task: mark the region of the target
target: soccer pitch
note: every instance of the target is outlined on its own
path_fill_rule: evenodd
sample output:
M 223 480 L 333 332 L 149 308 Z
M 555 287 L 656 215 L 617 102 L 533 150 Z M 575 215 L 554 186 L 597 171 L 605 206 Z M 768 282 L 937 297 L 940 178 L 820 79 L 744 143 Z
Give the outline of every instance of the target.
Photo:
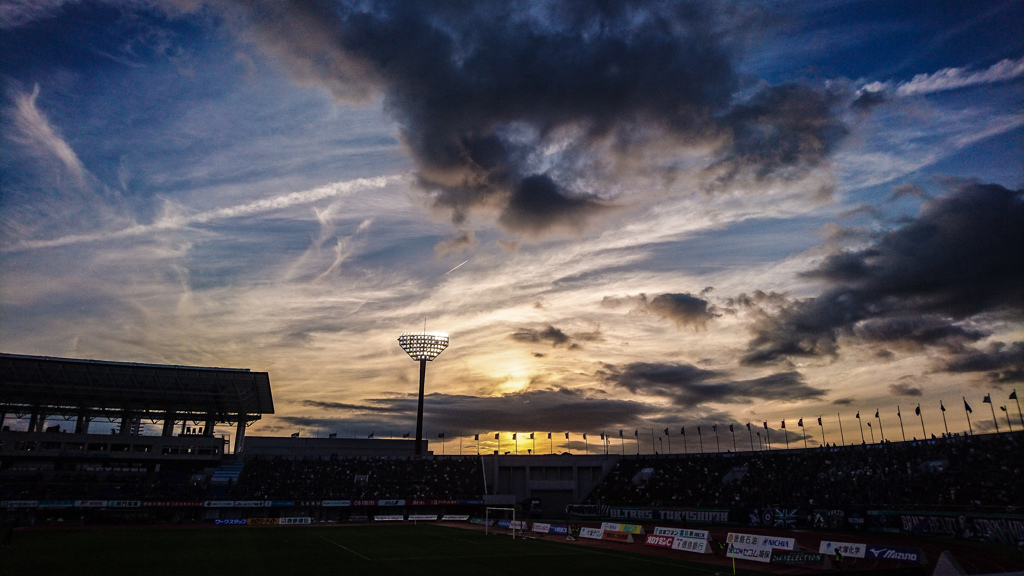
M 109 528 L 18 531 L 11 547 L 0 549 L 2 565 L 30 574 L 90 574 L 135 573 L 151 576 L 193 574 L 300 574 L 307 576 L 322 574 L 357 573 L 362 576 L 435 574 L 458 575 L 544 574 L 581 575 L 642 573 L 646 576 L 671 575 L 711 576 L 722 569 L 684 562 L 551 541 L 520 539 L 445 526 L 423 524 L 313 527 L 283 527 Z

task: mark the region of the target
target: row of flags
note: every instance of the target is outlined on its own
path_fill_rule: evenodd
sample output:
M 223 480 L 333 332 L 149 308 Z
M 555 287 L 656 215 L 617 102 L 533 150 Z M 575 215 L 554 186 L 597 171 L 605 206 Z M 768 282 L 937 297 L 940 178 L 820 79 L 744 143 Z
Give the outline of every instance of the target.
M 1022 427 L 1024 429 L 1024 415 L 1020 415 L 1021 411 L 1016 389 L 1014 389 L 1007 399 L 1017 401 L 1018 412 Z M 970 421 L 970 415 L 974 411 L 964 396 L 963 403 L 971 433 L 973 433 L 973 428 Z M 999 432 L 998 421 L 995 417 L 994 405 L 990 394 L 985 395 L 982 402 L 993 406 L 993 418 L 995 422 L 997 432 Z M 553 434 L 563 435 L 566 440 L 570 440 L 570 432 L 558 433 L 546 432 L 546 439 L 553 440 Z M 1007 406 L 1001 405 L 1000 410 L 1007 413 L 1007 423 L 1011 431 L 1013 430 Z M 882 425 L 880 409 L 877 408 L 873 418 L 878 419 L 879 429 Z M 943 421 L 945 426 L 945 415 L 946 409 L 944 402 L 940 400 L 940 409 L 943 414 Z M 600 435 L 600 440 L 608 442 L 612 436 L 603 432 Z M 535 433 L 531 432 L 527 437 L 524 432 L 523 439 L 536 440 Z M 921 406 L 919 403 L 914 410 L 915 415 L 922 416 Z M 900 420 L 902 430 L 902 420 L 901 407 L 897 405 L 897 416 Z M 768 421 L 762 421 L 762 427 L 766 432 L 770 430 Z M 625 439 L 625 429 L 619 429 L 618 434 L 619 439 Z M 817 425 L 824 429 L 822 416 L 817 416 Z M 640 428 L 635 428 L 633 435 L 639 442 Z M 747 422 L 745 426 L 749 433 L 754 430 L 751 422 Z M 799 418 L 796 425 L 801 428 L 805 427 L 803 418 Z M 735 434 L 735 424 L 728 424 L 728 431 Z M 702 425 L 695 426 L 698 436 L 702 436 Z M 437 439 L 446 439 L 446 432 L 437 433 Z M 780 423 L 780 428 L 784 430 L 788 429 L 784 418 Z M 671 436 L 669 427 L 663 430 L 665 438 Z M 712 424 L 710 429 L 717 434 L 718 430 L 718 424 Z M 686 437 L 685 426 L 680 428 L 679 435 Z M 511 440 L 519 440 L 518 433 L 511 433 Z M 862 421 L 861 412 L 857 411 L 855 417 L 858 421 Z M 501 432 L 494 434 L 494 440 L 501 440 Z M 479 441 L 481 434 L 477 433 L 473 435 L 474 441 Z M 582 440 L 587 441 L 588 437 L 587 433 L 582 433 Z M 368 440 L 374 438 L 374 431 L 367 436 Z M 410 433 L 403 433 L 402 438 L 410 438 Z M 872 423 L 867 421 L 868 427 L 872 429 Z M 924 432 L 924 423 L 922 418 L 922 432 Z M 331 437 L 336 437 L 336 434 L 331 434 Z M 863 428 L 860 433 L 863 437 Z M 296 432 L 293 437 L 299 436 Z M 842 426 L 840 416 L 840 427 Z M 948 426 L 945 431 L 948 433 Z M 760 440 L 760 430 L 758 436 Z M 788 435 L 786 439 L 788 445 Z

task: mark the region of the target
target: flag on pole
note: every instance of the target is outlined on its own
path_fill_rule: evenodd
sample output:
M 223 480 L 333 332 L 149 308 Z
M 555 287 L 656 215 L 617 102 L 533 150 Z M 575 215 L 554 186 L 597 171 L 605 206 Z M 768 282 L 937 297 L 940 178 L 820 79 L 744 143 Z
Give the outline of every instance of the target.
M 583 432 L 582 437 L 585 440 L 587 440 L 587 435 L 588 434 L 584 433 Z
M 991 401 L 990 394 L 986 394 L 982 402 L 985 403 L 992 403 Z
M 798 421 L 798 425 L 799 427 L 803 427 L 803 421 L 801 417 Z
M 819 426 L 822 426 L 822 418 L 819 416 L 817 419 Z
M 943 412 L 947 411 L 946 410 L 941 400 L 940 401 L 940 410 Z
M 479 434 L 475 434 L 474 436 L 474 440 L 477 441 L 479 440 Z
M 496 440 L 498 440 L 500 436 L 500 433 L 495 433 L 494 438 Z
M 714 424 L 712 425 L 713 431 L 717 432 L 717 424 Z
M 751 423 L 749 422 L 745 424 L 749 432 L 751 429 Z
M 623 438 L 623 430 L 621 429 L 620 428 L 619 433 L 620 439 Z
M 294 438 L 299 437 L 300 434 L 297 431 L 296 433 L 292 433 L 290 437 Z
M 1017 393 L 1015 388 L 1009 397 L 1009 399 L 1017 399 Z
M 535 439 L 534 433 L 531 432 L 530 434 L 530 438 L 531 440 Z
M 635 437 L 638 437 L 638 429 L 635 429 L 634 434 Z
M 879 411 L 877 408 L 876 411 L 875 418 L 879 418 Z
M 965 410 L 969 413 L 973 413 L 973 411 L 969 404 L 967 402 L 965 398 L 964 400 L 964 404 Z
M 550 431 L 547 435 L 547 437 L 549 440 L 552 439 L 552 434 Z
M 443 432 L 438 434 L 438 438 L 445 438 L 445 433 Z
M 733 424 L 730 424 L 729 427 L 730 432 L 732 432 L 734 431 L 734 427 Z
M 664 431 L 665 436 L 668 436 L 669 434 L 669 430 L 667 427 Z
M 403 438 L 408 438 L 410 437 L 410 433 L 408 432 L 403 434 Z
M 897 414 L 901 419 L 901 415 L 899 406 L 898 407 Z
M 861 418 L 859 412 L 859 411 L 857 412 L 855 417 L 858 419 L 860 419 Z
M 517 433 L 513 433 L 512 438 L 514 440 L 518 439 L 517 438 Z
M 368 436 L 367 438 L 370 439 L 374 437 L 374 432 L 371 432 Z
M 921 414 L 920 407 L 921 406 L 917 406 L 915 409 L 915 413 L 916 415 L 920 415 Z
M 685 427 L 681 427 L 680 431 L 681 435 L 685 436 Z
M 602 440 L 605 440 L 605 433 L 602 432 L 600 436 L 601 441 Z
M 784 419 L 783 421 L 782 419 L 781 424 L 781 428 L 784 429 L 786 428 Z
M 1001 411 L 1002 411 L 1006 412 L 1007 410 L 1006 406 L 1000 406 Z
M 764 421 L 763 426 L 766 431 L 768 428 L 768 426 L 767 421 Z

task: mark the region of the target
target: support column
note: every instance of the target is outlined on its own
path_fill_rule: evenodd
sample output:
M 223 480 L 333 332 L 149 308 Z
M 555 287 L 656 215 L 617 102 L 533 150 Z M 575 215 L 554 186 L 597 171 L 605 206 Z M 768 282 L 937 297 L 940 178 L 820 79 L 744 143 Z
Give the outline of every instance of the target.
M 234 451 L 235 455 L 243 453 L 246 425 L 246 414 L 241 412 L 238 416 L 238 423 L 236 429 Z
M 36 410 L 32 410 L 30 417 L 28 428 L 28 432 L 35 432 L 39 418 L 39 414 Z
M 211 437 L 214 435 L 214 431 L 216 419 L 213 415 L 207 415 L 204 428 L 203 435 L 207 437 Z
M 76 418 L 75 433 L 78 434 L 87 434 L 89 427 L 92 418 L 85 413 L 84 411 L 80 411 Z
M 134 422 L 133 414 L 128 410 L 124 410 L 122 413 L 122 417 L 120 423 L 119 436 L 129 436 L 131 432 Z
M 174 434 L 174 428 L 176 416 L 176 412 L 170 410 L 165 413 L 164 417 L 162 433 L 161 435 L 164 437 L 172 437 Z
M 1 410 L 0 411 L 0 430 L 4 429 L 3 428 L 6 414 L 7 413 Z

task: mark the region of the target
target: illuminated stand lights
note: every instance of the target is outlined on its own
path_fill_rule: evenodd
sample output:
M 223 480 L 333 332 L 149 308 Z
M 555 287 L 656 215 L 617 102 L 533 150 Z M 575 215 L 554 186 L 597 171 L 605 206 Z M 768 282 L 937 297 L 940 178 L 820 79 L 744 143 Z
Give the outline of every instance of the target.
M 422 432 L 425 378 L 426 362 L 434 360 L 440 353 L 446 349 L 449 343 L 449 337 L 446 333 L 424 332 L 403 333 L 398 339 L 400 345 L 412 359 L 420 362 L 420 375 L 416 432 L 415 456 L 420 456 L 422 452 Z

